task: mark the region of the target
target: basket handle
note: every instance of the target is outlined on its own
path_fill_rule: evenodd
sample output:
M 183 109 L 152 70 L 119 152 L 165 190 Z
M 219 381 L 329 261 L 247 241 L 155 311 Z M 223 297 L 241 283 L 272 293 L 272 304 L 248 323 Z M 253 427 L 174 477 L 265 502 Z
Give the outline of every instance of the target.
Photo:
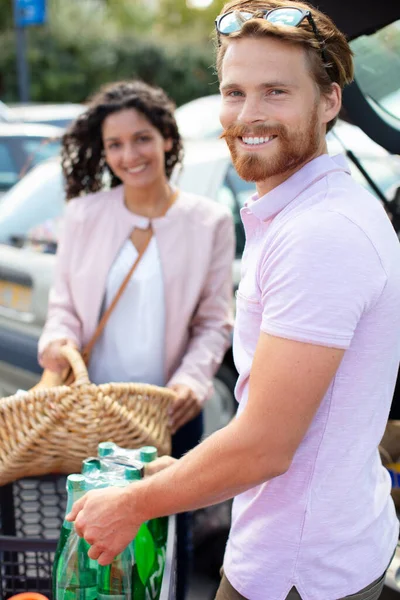
M 60 352 L 64 358 L 68 361 L 71 367 L 72 371 L 74 375 L 74 380 L 73 385 L 75 386 L 86 385 L 91 383 L 89 379 L 87 368 L 83 359 L 80 353 L 77 349 L 72 346 L 68 345 L 64 345 L 60 348 Z

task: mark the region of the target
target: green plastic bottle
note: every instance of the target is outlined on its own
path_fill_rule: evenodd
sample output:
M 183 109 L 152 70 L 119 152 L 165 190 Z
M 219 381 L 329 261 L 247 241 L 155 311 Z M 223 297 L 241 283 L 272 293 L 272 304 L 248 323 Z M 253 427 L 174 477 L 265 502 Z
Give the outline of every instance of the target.
M 113 442 L 102 442 L 98 444 L 98 456 L 102 458 L 108 456 L 114 455 L 117 454 L 117 450 L 119 447 Z
M 132 556 L 131 570 L 133 591 L 132 598 L 136 600 L 158 600 L 160 595 L 163 574 L 165 565 L 168 519 L 164 517 L 142 524 L 134 540 L 130 545 Z M 122 448 L 112 442 L 104 442 L 98 445 L 98 454 L 101 464 L 102 475 L 107 476 L 110 485 L 120 485 L 122 472 L 126 485 L 143 477 L 143 464 L 150 463 L 158 457 L 157 450 L 154 446 L 144 446 L 138 450 Z M 111 593 L 107 595 L 100 591 L 100 582 L 99 585 L 99 598 L 103 599 L 100 593 L 109 600 Z M 101 578 L 110 579 L 110 574 L 102 574 Z M 116 591 L 116 599 L 120 600 Z M 131 461 L 131 466 L 126 462 Z
M 100 473 L 101 469 L 101 462 L 99 458 L 97 457 L 89 457 L 82 462 L 82 474 L 85 475 L 94 475 Z
M 118 555 L 110 565 L 98 567 L 97 590 L 97 600 L 130 600 L 135 597 L 132 593 L 132 572 L 133 554 L 131 546 L 129 546 L 119 555 Z
M 137 598 L 133 592 L 134 585 L 133 583 L 134 571 L 134 546 L 133 542 L 119 555 L 118 555 L 110 565 L 98 567 L 97 586 L 97 600 L 129 600 Z M 118 464 L 118 468 L 113 471 L 107 465 L 106 470 L 102 475 L 108 480 L 108 485 L 117 486 L 126 486 L 131 482 L 136 481 L 141 479 L 141 471 L 133 466 L 126 466 L 122 469 Z
M 141 526 L 134 541 L 136 568 L 137 572 L 134 577 L 135 589 L 135 593 L 134 598 L 149 600 L 158 600 L 161 592 L 161 587 L 165 564 L 168 522 L 168 518 L 165 517 L 151 520 Z M 140 449 L 139 459 L 144 463 L 149 463 L 157 459 L 157 449 L 151 446 L 147 446 Z
M 53 568 L 53 600 L 97 600 L 97 562 L 90 559 L 87 554 L 89 549 L 87 542 L 76 534 L 73 524 L 64 520 L 55 556 Z M 77 474 L 68 475 L 67 482 L 68 499 L 67 504 L 67 514 L 71 511 L 73 503 L 86 493 L 85 476 Z
M 157 448 L 156 448 L 152 446 L 144 446 L 140 448 L 139 455 L 139 459 L 144 463 L 148 463 L 152 462 L 157 459 L 158 455 Z
M 137 481 L 141 479 L 142 479 L 142 474 L 141 470 L 134 466 L 128 465 L 127 464 L 124 468 L 124 477 L 126 481 L 130 483 L 130 482 Z

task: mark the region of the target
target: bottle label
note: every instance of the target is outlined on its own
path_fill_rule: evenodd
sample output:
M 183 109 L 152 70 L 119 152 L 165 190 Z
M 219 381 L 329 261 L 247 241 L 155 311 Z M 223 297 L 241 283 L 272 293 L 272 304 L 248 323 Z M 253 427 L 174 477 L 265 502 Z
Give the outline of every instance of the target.
M 159 596 L 161 588 L 163 574 L 164 570 L 166 554 L 166 548 L 165 547 L 157 549 L 156 559 L 156 563 L 154 566 L 154 570 L 150 577 L 148 582 L 146 586 L 146 600 L 156 600 Z
M 111 595 L 99 593 L 97 595 L 97 600 L 126 600 L 126 596 L 124 595 L 119 595 L 111 594 Z

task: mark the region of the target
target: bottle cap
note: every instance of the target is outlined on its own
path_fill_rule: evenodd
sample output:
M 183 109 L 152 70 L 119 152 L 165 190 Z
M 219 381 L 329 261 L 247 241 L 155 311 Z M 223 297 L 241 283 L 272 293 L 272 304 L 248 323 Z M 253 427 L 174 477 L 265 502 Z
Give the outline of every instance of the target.
M 140 449 L 140 460 L 145 463 L 149 463 L 157 459 L 158 453 L 157 454 L 157 450 L 158 449 L 153 446 L 145 446 L 141 448 Z
M 103 442 L 98 444 L 98 456 L 100 457 L 104 457 L 110 455 L 115 451 L 116 445 L 114 442 Z
M 67 491 L 84 491 L 85 489 L 85 478 L 83 475 L 79 474 L 72 474 L 67 476 Z
M 89 457 L 82 462 L 82 474 L 87 474 L 101 470 L 101 464 L 99 458 L 93 457 Z
M 126 466 L 124 470 L 125 478 L 125 479 L 129 481 L 140 480 L 142 477 L 141 470 L 133 466 Z

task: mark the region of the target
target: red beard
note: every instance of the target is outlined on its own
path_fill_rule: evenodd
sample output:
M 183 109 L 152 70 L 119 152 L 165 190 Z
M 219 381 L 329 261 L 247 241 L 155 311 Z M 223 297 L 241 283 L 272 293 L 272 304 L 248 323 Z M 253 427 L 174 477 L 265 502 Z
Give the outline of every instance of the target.
M 320 144 L 320 136 L 318 126 L 318 120 L 317 107 L 315 106 L 305 127 L 290 131 L 283 124 L 270 125 L 258 124 L 253 126 L 239 125 L 234 125 L 226 129 L 220 137 L 225 139 L 230 151 L 235 169 L 243 180 L 254 182 L 260 182 L 275 176 L 294 171 L 298 167 L 304 164 L 314 156 Z M 237 139 L 248 136 L 255 137 L 269 137 L 273 135 L 277 137 L 271 142 L 272 146 L 268 159 L 260 153 L 252 151 L 247 153 L 244 149 L 238 148 Z

